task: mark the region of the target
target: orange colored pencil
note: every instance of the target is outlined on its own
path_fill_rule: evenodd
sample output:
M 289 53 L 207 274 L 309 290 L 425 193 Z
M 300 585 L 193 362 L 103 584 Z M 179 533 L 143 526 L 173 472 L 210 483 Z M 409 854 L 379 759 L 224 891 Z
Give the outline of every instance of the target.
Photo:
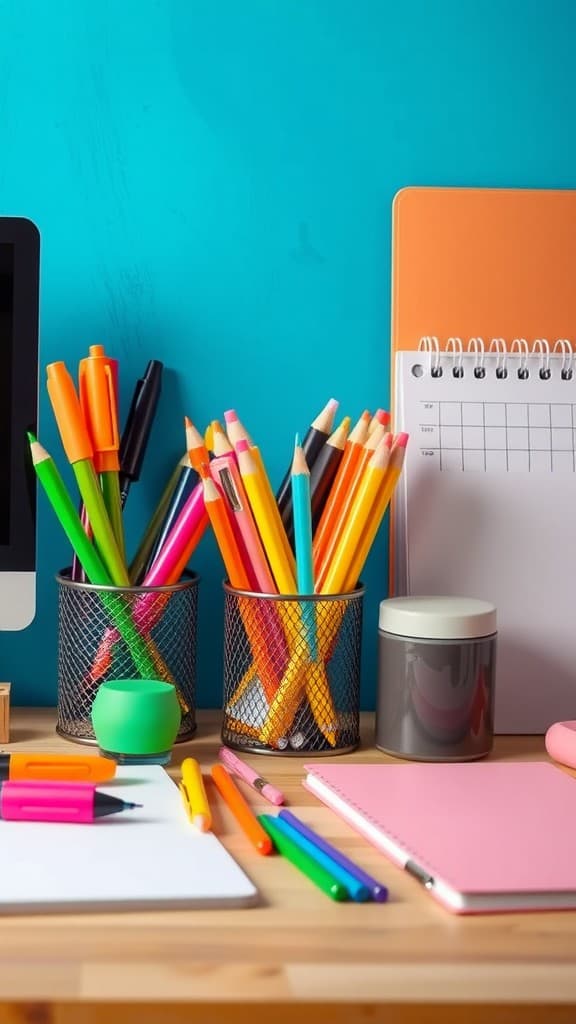
M 230 584 L 236 589 L 251 590 L 250 581 L 243 562 L 242 555 L 235 538 L 224 499 L 218 490 L 212 478 L 207 464 L 203 462 L 198 469 L 203 483 L 205 507 L 223 560 Z
M 385 428 L 380 422 L 368 437 L 364 445 L 357 464 L 356 471 L 349 487 L 342 498 L 340 509 L 332 531 L 326 540 L 323 554 L 317 565 L 314 558 L 314 568 L 317 593 L 323 593 L 323 586 L 329 571 L 361 482 L 369 462 L 382 439 L 387 437 L 387 443 L 392 444 L 392 435 L 386 432 Z
M 211 425 L 212 427 L 212 452 L 215 457 L 220 457 L 229 454 L 234 454 L 234 449 L 219 421 L 213 420 Z
M 313 539 L 314 572 L 317 573 L 322 563 L 326 547 L 329 539 L 336 527 L 337 522 L 341 515 L 345 497 L 351 487 L 357 471 L 368 435 L 368 425 L 370 421 L 370 413 L 366 410 L 360 418 L 351 432 L 346 442 L 343 456 L 335 478 L 329 492 L 328 498 Z
M 190 464 L 198 473 L 202 464 L 208 463 L 209 459 L 209 455 L 202 436 L 189 418 L 185 416 L 186 442 Z
M 260 854 L 267 855 L 272 852 L 273 846 L 269 837 L 263 829 L 240 791 L 223 765 L 218 764 L 211 767 L 211 776 L 220 794 L 242 830 L 251 843 Z
M 390 425 L 391 417 L 390 413 L 386 410 L 378 408 L 371 420 L 368 429 L 368 435 L 370 435 L 379 422 L 388 432 L 390 429 Z

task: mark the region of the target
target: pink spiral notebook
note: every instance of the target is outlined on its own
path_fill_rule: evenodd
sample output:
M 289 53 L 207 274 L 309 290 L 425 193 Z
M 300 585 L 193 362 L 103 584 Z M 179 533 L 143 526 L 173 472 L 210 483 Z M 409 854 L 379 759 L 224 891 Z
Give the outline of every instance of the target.
M 308 765 L 304 786 L 399 866 L 409 872 L 446 908 L 455 913 L 576 909 L 576 779 L 547 762 L 502 763 L 498 762 L 445 764 L 360 764 Z

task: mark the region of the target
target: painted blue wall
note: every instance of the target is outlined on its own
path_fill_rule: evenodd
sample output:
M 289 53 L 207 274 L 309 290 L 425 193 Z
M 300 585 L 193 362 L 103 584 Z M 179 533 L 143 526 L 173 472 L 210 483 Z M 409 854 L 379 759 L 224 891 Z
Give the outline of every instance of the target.
M 42 231 L 42 363 L 64 358 L 74 365 L 90 343 L 103 342 L 121 361 L 124 410 L 134 381 L 150 357 L 161 357 L 169 368 L 145 476 L 130 496 L 128 535 L 137 539 L 172 464 L 182 451 L 182 416 L 186 412 L 200 425 L 235 405 L 260 444 L 276 484 L 288 463 L 295 429 L 302 430 L 331 394 L 352 415 L 388 402 L 390 207 L 395 190 L 406 185 L 575 186 L 576 6 L 569 0 L 436 0 L 162 0 L 51 0 L 0 0 L 0 213 L 30 216 Z M 38 611 L 34 625 L 22 634 L 0 636 L 0 677 L 14 681 L 16 703 L 54 703 L 56 673 L 56 590 L 52 574 L 69 559 L 67 547 L 42 497 L 40 501 Z M 202 582 L 199 705 L 220 703 L 221 567 L 211 538 L 204 539 L 195 564 Z M 385 537 L 382 532 L 371 557 L 366 579 L 363 705 L 373 707 L 377 604 L 386 591 Z M 41 438 L 56 453 L 60 450 L 41 375 Z

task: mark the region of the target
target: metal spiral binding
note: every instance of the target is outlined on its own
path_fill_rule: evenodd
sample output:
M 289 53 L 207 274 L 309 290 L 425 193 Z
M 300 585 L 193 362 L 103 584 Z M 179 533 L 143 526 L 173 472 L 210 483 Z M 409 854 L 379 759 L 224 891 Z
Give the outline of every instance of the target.
M 552 347 L 546 338 L 536 338 L 531 347 L 525 338 L 514 338 L 509 347 L 503 337 L 492 338 L 487 349 L 482 337 L 471 337 L 465 347 L 461 337 L 449 337 L 443 348 L 437 336 L 424 336 L 419 340 L 418 351 L 426 355 L 425 365 L 415 364 L 412 369 L 415 376 L 427 375 L 437 379 L 444 375 L 443 356 L 449 357 L 447 373 L 458 380 L 464 378 L 467 368 L 464 356 L 473 356 L 472 371 L 474 378 L 485 379 L 488 372 L 485 361 L 487 355 L 496 357 L 495 375 L 498 380 L 507 379 L 513 371 L 518 380 L 528 380 L 531 375 L 531 361 L 538 359 L 538 378 L 545 381 L 553 378 L 552 358 L 561 356 L 560 367 L 560 380 L 571 381 L 575 375 L 576 352 L 569 339 L 557 339 Z

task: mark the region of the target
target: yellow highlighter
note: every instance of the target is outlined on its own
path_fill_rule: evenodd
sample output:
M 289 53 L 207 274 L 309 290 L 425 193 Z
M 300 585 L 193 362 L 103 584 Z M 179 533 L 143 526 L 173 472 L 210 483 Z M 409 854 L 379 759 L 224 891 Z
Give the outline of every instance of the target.
M 200 766 L 194 758 L 185 758 L 181 764 L 182 778 L 179 785 L 190 821 L 202 832 L 210 831 L 212 824 L 212 817 L 204 785 Z

